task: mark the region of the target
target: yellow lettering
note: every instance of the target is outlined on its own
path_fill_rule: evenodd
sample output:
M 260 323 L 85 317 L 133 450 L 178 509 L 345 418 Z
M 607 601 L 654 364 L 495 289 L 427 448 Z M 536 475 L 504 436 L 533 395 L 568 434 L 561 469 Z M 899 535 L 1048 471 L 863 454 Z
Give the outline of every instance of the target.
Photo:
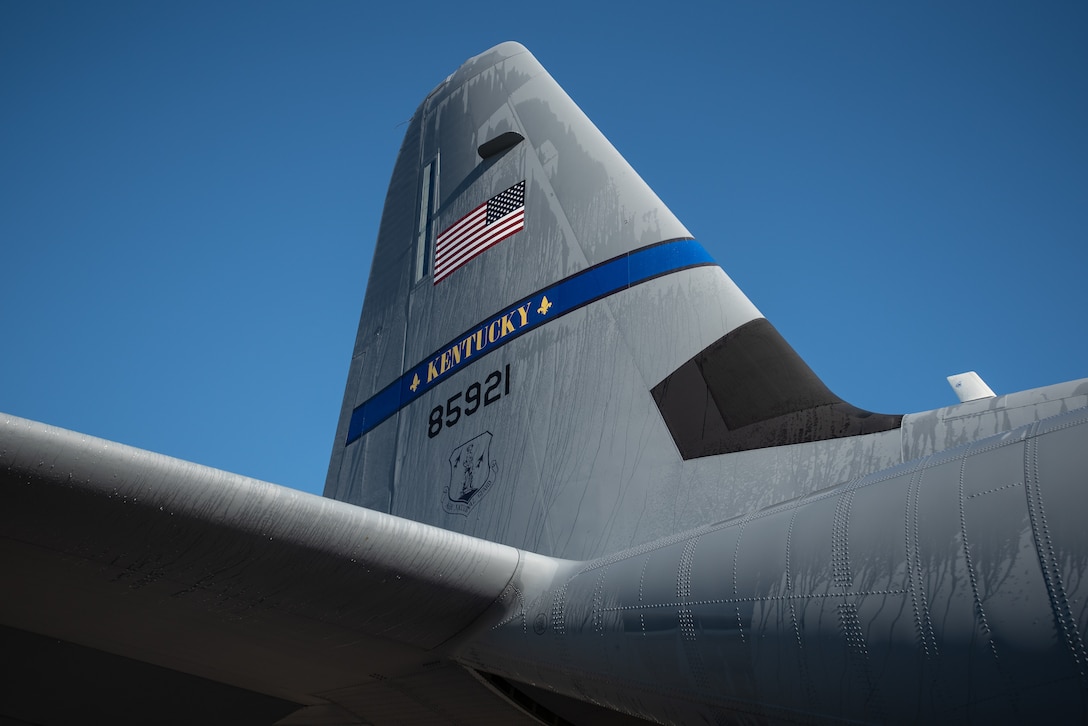
M 461 352 L 460 343 L 449 350 L 453 360 L 453 365 L 459 364 L 461 359 Z
M 440 363 L 439 370 L 443 374 L 449 370 L 450 365 L 449 352 L 443 352 L 440 358 Z
M 522 307 L 517 308 L 518 314 L 519 312 L 521 322 L 521 326 L 525 326 L 527 323 L 527 314 L 530 308 L 531 304 L 530 302 Z
M 499 332 L 500 320 L 495 320 L 488 326 L 487 331 L 488 335 L 487 337 L 488 343 L 495 343 L 501 336 Z
M 476 346 L 477 351 L 481 350 L 484 346 L 483 339 L 484 332 L 482 328 L 481 330 L 477 331 L 475 338 Z
M 429 383 L 435 378 L 439 375 L 435 365 L 435 361 L 429 361 L 428 364 L 427 382 Z
M 510 333 L 514 332 L 514 327 L 509 314 L 502 316 L 501 323 L 502 323 L 501 330 L 501 337 L 504 337 Z

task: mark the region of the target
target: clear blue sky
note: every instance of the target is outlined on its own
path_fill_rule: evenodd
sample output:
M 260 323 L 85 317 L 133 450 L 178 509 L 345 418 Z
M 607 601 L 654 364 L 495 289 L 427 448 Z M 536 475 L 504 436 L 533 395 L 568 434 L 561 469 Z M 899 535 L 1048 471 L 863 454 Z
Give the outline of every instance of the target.
M 599 11 L 590 3 L 138 2 L 0 3 L 0 410 L 311 491 L 321 491 L 386 186 L 406 121 L 425 95 L 465 59 L 507 38 L 525 43 L 833 390 L 856 405 L 884 412 L 915 412 L 955 402 L 944 376 L 975 368 L 999 394 L 1088 376 L 1088 3 L 853 2 L 626 3 Z

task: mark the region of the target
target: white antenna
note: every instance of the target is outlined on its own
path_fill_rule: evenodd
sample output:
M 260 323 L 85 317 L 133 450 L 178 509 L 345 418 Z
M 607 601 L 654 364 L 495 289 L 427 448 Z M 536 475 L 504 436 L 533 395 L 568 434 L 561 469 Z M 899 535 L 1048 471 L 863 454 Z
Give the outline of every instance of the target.
M 948 376 L 947 380 L 957 395 L 961 403 L 982 399 L 997 397 L 993 391 L 974 370 L 963 373 Z

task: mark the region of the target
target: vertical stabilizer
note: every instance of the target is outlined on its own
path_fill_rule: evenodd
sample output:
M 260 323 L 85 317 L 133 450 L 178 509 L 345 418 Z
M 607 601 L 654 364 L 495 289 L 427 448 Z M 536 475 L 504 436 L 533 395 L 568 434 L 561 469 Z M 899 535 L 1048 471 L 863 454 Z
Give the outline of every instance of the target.
M 674 522 L 662 515 L 684 490 L 686 460 L 894 429 L 899 417 L 877 417 L 844 404 L 825 387 L 525 48 L 507 42 L 469 60 L 426 98 L 410 121 L 386 199 L 326 487 L 328 496 L 547 554 L 580 558 L 667 533 Z

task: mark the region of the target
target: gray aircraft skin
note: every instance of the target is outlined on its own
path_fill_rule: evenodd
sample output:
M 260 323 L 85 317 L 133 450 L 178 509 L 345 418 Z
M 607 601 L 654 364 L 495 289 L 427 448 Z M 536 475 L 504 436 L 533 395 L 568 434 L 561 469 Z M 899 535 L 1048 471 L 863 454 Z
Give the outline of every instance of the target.
M 563 723 L 1083 722 L 1088 716 L 1088 537 L 1082 521 L 1088 496 L 1088 379 L 901 416 L 863 412 L 831 393 L 524 47 L 507 42 L 469 60 L 428 95 L 409 123 L 385 204 L 325 489 L 319 497 L 14 417 L 0 417 L 0 562 L 7 575 L 0 624 L 11 675 L 1 688 L 0 715 L 15 723 L 79 723 L 95 712 L 119 721 L 312 724 Z

